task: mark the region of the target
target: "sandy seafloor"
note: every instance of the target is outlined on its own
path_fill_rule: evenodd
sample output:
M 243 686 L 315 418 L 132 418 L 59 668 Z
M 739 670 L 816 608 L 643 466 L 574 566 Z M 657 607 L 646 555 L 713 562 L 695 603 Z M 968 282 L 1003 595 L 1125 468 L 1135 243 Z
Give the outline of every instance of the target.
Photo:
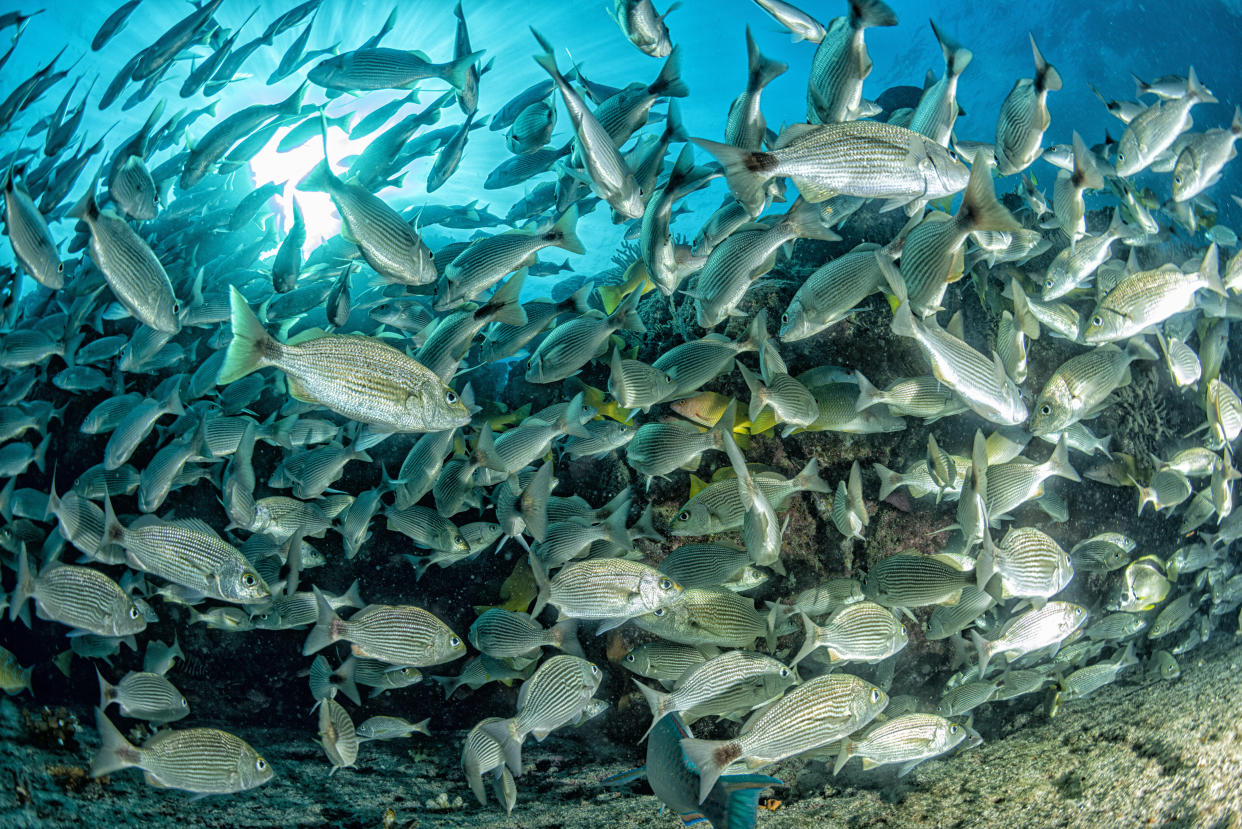
M 760 813 L 759 827 L 844 827 L 1099 826 L 1242 827 L 1242 641 L 1220 630 L 1211 642 L 1181 658 L 1182 675 L 1172 682 L 1148 677 L 1140 666 L 1086 700 L 1066 704 L 1052 720 L 1036 695 L 981 711 L 984 744 L 942 760 L 928 761 L 899 782 L 894 766 L 863 773 L 855 760 L 835 779 L 820 762 L 788 761 L 766 770 L 787 784 L 764 794 L 781 805 Z M 672 827 L 680 825 L 640 783 L 619 791 L 598 785 L 603 776 L 625 770 L 638 754 L 600 736 L 592 725 L 556 733 L 543 744 L 527 741 L 517 807 L 507 818 L 494 803 L 479 807 L 459 771 L 460 732 L 404 741 L 364 744 L 356 766 L 329 776 L 329 766 L 314 740 L 314 720 L 308 717 L 306 729 L 238 729 L 239 734 L 261 749 L 279 774 L 269 785 L 243 794 L 199 799 L 146 785 L 139 771 L 129 770 L 76 788 L 70 769 L 88 764 L 97 739 L 92 728 L 81 728 L 77 751 L 51 751 L 31 745 L 17 706 L 30 704 L 27 697 L 0 700 L 0 826 L 381 827 L 391 807 L 394 827 Z M 463 805 L 440 811 L 427 805 L 442 794 Z M 76 714 L 89 723 L 89 711 Z

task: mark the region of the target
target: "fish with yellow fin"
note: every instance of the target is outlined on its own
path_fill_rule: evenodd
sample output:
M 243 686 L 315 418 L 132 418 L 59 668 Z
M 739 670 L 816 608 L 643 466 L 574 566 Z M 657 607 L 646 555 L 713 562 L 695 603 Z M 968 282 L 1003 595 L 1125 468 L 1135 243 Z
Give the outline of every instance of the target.
M 603 304 L 604 312 L 610 315 L 624 299 L 636 290 L 641 290 L 641 296 L 654 289 L 655 285 L 651 279 L 647 268 L 642 259 L 637 259 L 626 268 L 621 282 L 617 284 L 603 285 L 597 287 L 597 291 Z

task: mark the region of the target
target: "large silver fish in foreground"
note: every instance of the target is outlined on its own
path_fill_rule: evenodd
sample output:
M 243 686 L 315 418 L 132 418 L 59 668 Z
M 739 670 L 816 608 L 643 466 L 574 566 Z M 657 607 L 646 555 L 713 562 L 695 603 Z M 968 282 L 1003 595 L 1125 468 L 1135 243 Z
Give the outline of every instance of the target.
M 467 424 L 471 417 L 456 392 L 443 383 L 433 372 L 389 345 L 371 337 L 307 333 L 286 344 L 270 337 L 236 288 L 230 288 L 233 335 L 217 378 L 219 385 L 227 385 L 262 367 L 273 366 L 286 373 L 291 395 L 300 401 L 318 403 L 344 416 L 394 432 L 436 432 Z

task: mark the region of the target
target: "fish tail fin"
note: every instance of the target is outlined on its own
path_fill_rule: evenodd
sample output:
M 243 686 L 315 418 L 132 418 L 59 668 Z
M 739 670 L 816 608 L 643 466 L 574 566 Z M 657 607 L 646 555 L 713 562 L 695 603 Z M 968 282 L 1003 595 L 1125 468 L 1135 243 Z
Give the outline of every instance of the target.
M 283 101 L 279 105 L 279 110 L 283 113 L 289 115 L 297 114 L 301 110 L 305 96 L 309 86 L 309 81 L 305 81 Z
M 992 654 L 991 643 L 983 638 L 978 632 L 972 629 L 970 633 L 972 641 L 975 646 L 979 660 L 979 675 L 981 679 L 986 675 L 986 671 Z
M 585 405 L 584 399 L 585 393 L 580 391 L 571 400 L 564 413 L 558 421 L 558 425 L 564 434 L 582 438 L 589 437 L 589 433 L 584 426 L 593 418 L 595 413 L 594 409 Z
M 119 522 L 116 516 L 109 497 L 105 493 L 104 516 L 104 529 L 101 541 L 101 547 L 113 544 L 121 545 L 124 541 L 125 529 Z
M 1199 82 L 1193 66 L 1189 68 L 1187 83 L 1187 95 L 1202 103 L 1217 103 L 1218 101 L 1208 89 Z
M 1055 91 L 1062 89 L 1063 81 L 1058 71 L 1052 65 L 1047 62 L 1036 44 L 1033 34 L 1029 35 L 1036 69 L 1034 81 L 1036 92 L 1044 90 Z M 1093 91 L 1099 96 L 1098 92 L 1092 87 Z
M 716 741 L 687 738 L 681 740 L 681 746 L 688 759 L 697 766 L 700 778 L 699 803 L 705 801 L 726 767 L 741 756 L 741 747 L 737 741 Z
M 643 293 L 640 287 L 629 294 L 616 308 L 609 316 L 609 320 L 617 324 L 617 328 L 645 334 L 647 330 L 637 311 L 637 307 Z
M 99 210 L 95 199 L 94 188 L 94 181 L 83 195 L 70 209 L 68 213 L 69 216 L 85 221 L 93 220 L 99 216 Z
M 1230 127 L 1230 131 L 1233 136 L 1242 136 L 1242 106 L 1235 106 L 1235 110 L 1233 116 Z
M 1208 289 L 1221 296 L 1227 295 L 1219 276 L 1219 253 L 1217 243 L 1213 241 L 1204 256 L 1199 268 L 1198 273 Z
M 880 479 L 881 484 L 880 488 L 879 499 L 882 501 L 888 498 L 902 483 L 900 474 L 879 463 L 874 463 L 873 468 Z
M 360 704 L 361 699 L 355 677 L 358 662 L 358 658 L 351 654 L 340 667 L 336 673 L 339 680 L 336 685 L 342 693 L 356 704 Z
M 102 709 L 96 707 L 95 712 L 96 726 L 101 738 L 101 748 L 92 761 L 89 773 L 93 779 L 127 768 L 137 766 L 141 758 L 141 749 L 131 744 L 108 718 Z
M 315 657 L 309 670 L 308 681 L 312 697 L 317 700 L 326 699 L 333 695 L 334 690 L 332 686 L 331 676 L 332 672 L 331 667 L 326 657 L 321 654 Z
M 1073 178 L 1075 183 L 1081 185 L 1082 189 L 1097 190 L 1103 188 L 1103 180 L 1085 143 L 1077 132 L 1073 133 Z
M 266 365 L 272 357 L 278 355 L 280 346 L 266 331 L 236 287 L 230 287 L 231 322 L 233 334 L 217 376 L 217 384 L 226 385 Z
M 296 189 L 309 192 L 328 192 L 330 181 L 334 175 L 331 170 L 329 163 L 326 159 L 319 163 L 297 183 Z
M 18 580 L 10 600 L 9 611 L 9 622 L 15 621 L 20 614 L 29 627 L 28 615 L 23 615 L 25 604 L 34 592 L 34 577 L 31 571 L 25 544 L 19 546 L 17 560 Z
M 577 205 L 572 205 L 554 224 L 546 238 L 556 246 L 573 253 L 582 254 L 586 252 L 585 247 L 576 232 L 576 226 L 579 216 Z
M 545 538 L 547 529 L 547 505 L 554 483 L 553 473 L 554 467 L 550 462 L 544 462 L 527 485 L 529 497 L 523 497 L 522 501 L 524 505 L 522 516 L 528 533 L 537 541 L 541 541 Z
M 565 86 L 568 82 L 560 71 L 556 61 L 552 44 L 531 25 L 530 31 L 544 51 L 534 56 L 536 63 L 547 72 L 558 86 Z
M 977 559 L 975 566 L 976 586 L 979 590 L 991 593 L 989 589 L 989 583 L 996 574 L 995 563 L 995 546 L 988 529 L 984 527 L 982 550 Z
M 518 732 L 514 719 L 507 719 L 496 722 L 486 723 L 480 723 L 478 727 L 486 734 L 494 739 L 501 745 L 505 758 L 506 765 L 515 777 L 521 775 L 521 750 L 524 736 Z
M 780 163 L 774 154 L 763 152 L 756 152 L 705 139 L 693 138 L 693 142 L 708 152 L 722 164 L 729 189 L 741 204 L 746 207 L 752 218 L 758 216 L 765 199 L 764 186 L 774 175 Z
M 550 630 L 550 640 L 554 646 L 568 654 L 584 658 L 584 653 L 577 637 L 578 622 L 574 619 L 566 619 L 555 624 Z
M 323 649 L 341 638 L 340 629 L 342 622 L 318 587 L 314 587 L 313 591 L 315 595 L 318 608 L 318 619 L 307 638 L 303 648 L 303 655 L 309 655 Z
M 782 220 L 789 224 L 798 239 L 816 239 L 829 242 L 838 241 L 842 238 L 823 223 L 820 204 L 808 202 L 800 197 Z
M 529 554 L 529 562 L 537 587 L 537 594 L 535 604 L 530 614 L 532 618 L 537 618 L 547 605 L 551 597 L 551 586 L 547 570 L 543 564 L 533 552 Z
M 1119 670 L 1128 667 L 1139 664 L 1139 661 L 1134 652 L 1134 642 L 1132 639 L 1127 645 L 1126 649 L 1118 658 L 1117 662 Z
M 448 83 L 457 91 L 463 91 L 468 81 L 468 74 L 470 69 L 484 55 L 484 50 L 479 50 L 452 61 L 448 65 L 442 77 Z
M 96 671 L 100 694 L 100 698 L 99 709 L 106 709 L 116 698 L 116 687 L 111 684 L 101 674 L 97 667 Z
M 766 318 L 766 310 L 762 310 L 756 315 L 747 331 L 745 338 L 739 344 L 739 353 L 746 351 L 758 351 L 768 336 Z
M 746 38 L 748 57 L 748 89 L 753 92 L 762 89 L 777 77 L 789 69 L 787 64 L 767 57 L 762 54 L 753 37 L 749 26 L 746 26 Z
M 1076 482 L 1080 482 L 1081 478 L 1069 461 L 1067 441 L 1063 433 L 1047 463 L 1048 469 L 1055 475 Z
M 875 405 L 881 401 L 877 399 L 881 392 L 859 371 L 855 371 L 854 376 L 858 386 L 859 392 L 855 408 L 860 412 Z
M 805 658 L 817 649 L 820 645 L 818 638 L 819 628 L 807 614 L 802 613 L 804 640 L 802 645 L 799 651 L 791 663 L 791 666 L 796 666 Z
M 1003 205 L 997 200 L 990 165 L 984 163 L 976 162 L 971 168 L 969 179 L 961 205 L 956 216 L 959 225 L 972 231 L 982 230 L 1000 232 L 1012 232 L 1021 229 L 1021 225 Z
M 670 694 L 656 690 L 632 678 L 634 682 L 638 687 L 652 714 L 652 722 L 640 738 L 639 742 L 646 740 L 652 730 L 668 711 Z
M 833 774 L 835 777 L 846 764 L 852 755 L 850 751 L 852 744 L 848 737 L 840 740 L 838 753 L 833 766 Z
M 665 134 L 668 139 L 669 143 L 688 142 L 690 138 L 684 127 L 679 103 L 674 99 L 669 101 L 666 119 Z
M 738 420 L 738 405 L 737 400 L 733 400 L 724 408 L 724 412 L 712 427 L 712 433 L 718 446 L 724 446 L 724 435 L 733 435 L 733 426 Z
M 947 77 L 952 77 L 961 73 L 971 61 L 973 57 L 973 53 L 942 32 L 933 21 L 928 20 L 941 48 L 945 60 Z
M 514 326 L 521 326 L 526 324 L 528 320 L 526 313 L 520 302 L 520 294 L 529 269 L 522 268 L 507 279 L 495 292 L 486 304 L 483 313 L 490 315 L 494 321 Z
M 750 399 L 748 409 L 748 417 L 752 423 L 756 422 L 767 404 L 767 391 L 758 377 L 740 361 L 734 361 L 750 393 Z
M 818 459 L 813 457 L 798 474 L 795 479 L 795 484 L 803 491 L 826 493 L 831 491 L 829 484 L 820 477 Z
M 850 0 L 849 24 L 855 30 L 870 27 L 883 27 L 894 26 L 898 24 L 897 14 L 882 0 Z
M 680 48 L 675 46 L 671 51 L 662 67 L 658 76 L 648 89 L 649 93 L 663 97 L 688 97 L 689 89 L 681 77 L 681 55 Z

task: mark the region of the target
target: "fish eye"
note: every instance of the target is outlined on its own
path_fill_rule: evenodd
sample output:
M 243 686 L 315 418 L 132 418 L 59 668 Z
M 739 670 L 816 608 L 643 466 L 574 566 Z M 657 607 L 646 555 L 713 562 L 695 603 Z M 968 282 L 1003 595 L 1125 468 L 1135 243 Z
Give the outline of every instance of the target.
M 251 587 L 255 586 L 257 582 L 255 576 L 251 573 L 248 572 L 243 575 L 241 580 L 243 585 L 247 587 Z
M 137 619 L 139 615 L 139 611 L 136 606 L 131 606 L 129 609 L 128 614 L 131 619 Z
M 445 400 L 448 404 L 452 405 L 457 403 L 459 398 L 457 394 L 453 390 L 449 389 L 450 390 L 446 390 L 445 396 Z
M 179 314 L 181 310 L 181 306 L 179 302 L 175 301 L 172 306 L 172 311 L 174 315 Z
M 1040 413 L 1044 415 L 1050 415 L 1052 411 L 1050 405 L 1046 404 L 1040 407 Z
M 1091 321 L 1092 325 L 1097 326 L 1101 326 L 1103 322 L 1102 315 L 1097 314 L 1092 317 Z
M 666 608 L 658 608 L 652 612 L 652 615 L 658 618 L 661 618 L 666 615 L 667 611 Z
M 181 707 L 188 707 L 188 703 L 185 697 L 181 695 L 180 699 L 180 703 Z
M 690 520 L 690 515 L 688 511 L 684 510 L 677 515 L 677 520 L 684 522 Z
M 673 583 L 671 579 L 667 578 L 662 578 L 659 583 L 659 588 L 666 591 L 673 589 Z
M 599 669 L 594 663 L 590 663 L 590 670 L 593 675 L 599 675 Z
M 1053 288 L 1054 281 L 1052 277 L 1050 277 L 1045 280 L 1045 287 L 1049 288 Z
M 267 762 L 261 757 L 256 760 L 255 766 L 257 771 L 262 772 L 267 770 L 268 766 Z
M 952 724 L 949 730 L 950 735 L 956 735 L 960 729 L 957 724 Z
M 59 262 L 57 266 L 57 273 L 63 274 L 64 270 L 64 266 L 63 262 Z
M 781 678 L 785 678 L 789 676 L 790 672 L 788 668 L 782 667 L 779 673 Z
M 460 638 L 456 636 L 452 636 L 449 641 L 450 647 L 455 648 L 461 646 L 461 642 Z
M 871 702 L 874 704 L 878 703 L 880 700 L 882 692 L 877 688 L 873 688 L 871 695 Z
M 633 663 L 637 660 L 633 653 L 629 653 L 624 658 L 626 662 Z
M 903 624 L 900 628 L 900 633 L 903 637 L 908 635 L 907 627 Z
M 786 313 L 782 313 L 781 318 L 781 322 L 783 323 L 787 323 L 789 319 L 789 316 L 787 312 Z

